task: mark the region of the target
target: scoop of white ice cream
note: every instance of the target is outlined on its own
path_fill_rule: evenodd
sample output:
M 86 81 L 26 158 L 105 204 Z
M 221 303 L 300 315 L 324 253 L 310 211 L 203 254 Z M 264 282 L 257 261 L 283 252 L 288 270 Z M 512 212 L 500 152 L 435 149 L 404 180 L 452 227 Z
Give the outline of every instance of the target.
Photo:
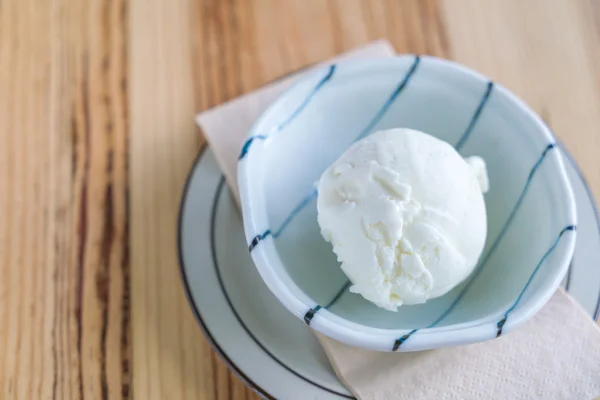
M 486 238 L 487 224 L 485 207 L 482 191 L 487 191 L 488 182 L 484 160 L 475 156 L 466 161 L 447 143 L 422 132 L 406 129 L 395 129 L 377 132 L 354 144 L 321 175 L 318 190 L 318 220 L 323 237 L 331 243 L 343 270 L 353 284 L 350 289 L 382 308 L 394 311 L 402 304 L 418 304 L 446 293 L 466 278 L 474 268 L 482 252 Z

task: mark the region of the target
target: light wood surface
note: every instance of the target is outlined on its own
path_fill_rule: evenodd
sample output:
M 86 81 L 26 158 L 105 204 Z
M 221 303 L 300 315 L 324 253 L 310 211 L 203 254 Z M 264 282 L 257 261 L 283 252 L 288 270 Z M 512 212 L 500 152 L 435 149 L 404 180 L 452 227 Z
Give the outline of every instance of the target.
M 192 119 L 196 113 L 251 90 L 279 76 L 374 39 L 388 38 L 399 52 L 432 54 L 460 61 L 479 70 L 516 92 L 544 117 L 577 158 L 596 195 L 600 195 L 600 5 L 596 0 L 293 0 L 206 0 L 1 0 L 0 5 L 0 399 L 100 399 L 107 398 L 166 399 L 251 399 L 257 396 L 230 373 L 204 339 L 187 304 L 178 273 L 175 236 L 178 204 L 185 177 L 203 140 Z

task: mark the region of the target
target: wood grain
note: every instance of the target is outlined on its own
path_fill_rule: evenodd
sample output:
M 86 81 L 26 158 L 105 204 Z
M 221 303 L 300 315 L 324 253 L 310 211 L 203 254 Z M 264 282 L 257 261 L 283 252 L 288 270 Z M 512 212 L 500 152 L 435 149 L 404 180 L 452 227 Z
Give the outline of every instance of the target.
M 579 161 L 595 193 L 600 195 L 600 74 L 600 7 L 595 0 L 323 0 L 50 0 L 4 0 L 0 2 L 0 322 L 0 399 L 86 398 L 195 399 L 251 399 L 257 396 L 230 373 L 202 336 L 184 296 L 178 272 L 175 236 L 178 205 L 185 177 L 203 140 L 192 122 L 194 114 L 249 91 L 281 75 L 375 39 L 388 38 L 399 52 L 431 54 L 457 60 L 482 71 L 517 93 L 546 118 Z
M 127 162 L 126 18 L 124 1 L 115 0 L 80 2 L 2 2 L 0 6 L 0 156 L 1 262 L 0 303 L 0 399 L 72 398 L 127 398 L 129 390 L 129 274 L 127 193 L 128 189 Z

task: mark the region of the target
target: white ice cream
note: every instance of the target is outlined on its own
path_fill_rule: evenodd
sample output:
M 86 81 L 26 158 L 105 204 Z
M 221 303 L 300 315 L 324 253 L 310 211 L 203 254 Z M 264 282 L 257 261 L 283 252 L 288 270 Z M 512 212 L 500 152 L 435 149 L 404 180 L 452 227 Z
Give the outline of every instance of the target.
M 323 237 L 331 243 L 343 270 L 352 282 L 351 290 L 382 308 L 395 311 L 399 305 L 421 303 L 446 293 L 466 278 L 475 267 L 484 247 L 487 228 L 486 212 L 482 192 L 487 192 L 488 184 L 485 163 L 479 156 L 464 159 L 447 143 L 422 132 L 406 129 L 395 129 L 377 132 L 354 144 L 321 175 L 318 191 L 318 220 Z

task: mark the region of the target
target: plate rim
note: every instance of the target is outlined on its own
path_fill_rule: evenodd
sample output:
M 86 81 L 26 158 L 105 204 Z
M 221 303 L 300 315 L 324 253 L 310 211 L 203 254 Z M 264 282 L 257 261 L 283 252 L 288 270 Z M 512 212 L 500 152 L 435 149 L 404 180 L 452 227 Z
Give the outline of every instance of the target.
M 225 363 L 228 369 L 236 375 L 246 386 L 250 388 L 261 397 L 270 400 L 277 400 L 275 398 L 251 379 L 232 361 L 224 350 L 218 343 L 205 323 L 196 304 L 192 297 L 190 284 L 187 276 L 183 253 L 183 222 L 184 210 L 192 180 L 194 174 L 209 147 L 206 141 L 204 142 L 193 161 L 186 178 L 179 204 L 177 224 L 177 251 L 180 277 L 187 301 L 202 332 L 211 347 Z

